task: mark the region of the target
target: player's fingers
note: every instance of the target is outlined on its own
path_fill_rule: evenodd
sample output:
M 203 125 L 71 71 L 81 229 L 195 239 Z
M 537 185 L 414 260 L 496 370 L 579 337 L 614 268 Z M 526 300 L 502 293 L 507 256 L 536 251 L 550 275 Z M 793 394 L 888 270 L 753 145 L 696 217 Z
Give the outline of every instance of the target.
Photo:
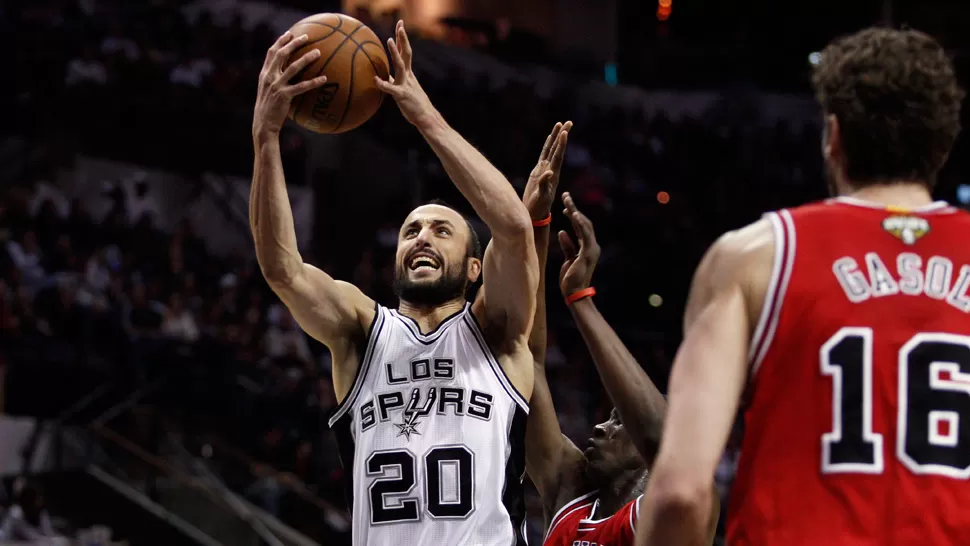
M 410 70 L 413 56 L 413 52 L 405 27 L 403 20 L 398 21 L 398 40 L 401 46 L 403 57 L 404 60 L 408 69 Z
M 564 127 L 558 136 L 555 145 L 553 154 L 550 160 L 551 168 L 558 173 L 562 165 L 568 140 L 568 130 Z
M 292 85 L 284 87 L 282 91 L 283 94 L 291 98 L 311 90 L 321 87 L 327 82 L 327 77 L 324 75 Z
M 539 177 L 540 186 L 550 182 L 553 177 L 555 173 L 551 170 L 547 170 Z
M 549 136 L 549 145 L 545 151 L 546 153 L 543 159 L 548 162 L 555 154 L 559 141 L 559 137 L 562 131 L 562 124 L 558 122 Z
M 583 213 L 577 210 L 573 214 L 573 225 L 577 226 L 583 242 L 583 250 L 590 259 L 598 258 L 599 248 L 592 223 Z
M 550 157 L 550 153 L 551 147 L 554 141 L 556 136 L 561 128 L 561 124 L 557 122 L 552 131 L 546 138 L 542 149 L 540 155 L 540 161 L 546 160 Z
M 576 211 L 576 206 L 574 200 L 569 192 L 564 192 L 562 195 L 562 200 L 565 208 L 564 211 L 564 215 L 571 217 L 572 213 Z
M 582 253 L 587 244 L 586 237 L 579 224 L 578 215 L 576 211 L 564 211 L 564 215 L 569 219 L 579 246 L 578 253 Z
M 388 49 L 392 59 L 396 74 L 402 75 L 406 72 L 407 68 L 402 57 L 397 44 L 393 38 L 389 38 L 387 44 Z
M 393 96 L 397 93 L 398 89 L 394 84 L 393 76 L 390 76 L 388 80 L 386 81 L 377 76 L 374 77 L 375 84 L 383 93 L 389 94 Z
M 539 162 L 545 161 L 548 155 L 548 151 L 550 147 L 551 141 L 551 135 L 547 135 L 540 154 Z
M 308 36 L 305 34 L 297 36 L 290 40 L 284 45 L 277 50 L 271 62 L 271 70 L 274 72 L 281 71 L 283 66 L 297 48 L 302 47 L 308 40 Z
M 295 37 L 278 49 L 276 56 L 285 60 L 287 58 L 297 49 L 305 44 L 309 38 L 307 34 L 302 34 Z
M 575 245 L 569 235 L 566 231 L 558 231 L 558 240 L 564 256 L 567 260 L 571 260 L 576 257 L 577 253 Z
M 288 83 L 301 72 L 311 63 L 317 60 L 322 55 L 318 49 L 314 49 L 304 54 L 284 70 L 279 78 L 281 82 Z
M 584 232 L 580 223 L 580 219 L 582 215 L 578 210 L 572 197 L 568 192 L 563 194 L 563 201 L 566 207 L 563 212 L 565 216 L 569 219 L 573 227 L 573 230 L 579 242 L 580 247 L 586 246 L 587 242 L 586 233 Z
M 266 59 L 264 64 L 269 64 L 275 56 L 276 52 L 292 39 L 292 34 L 290 31 L 286 31 L 277 39 L 267 51 Z

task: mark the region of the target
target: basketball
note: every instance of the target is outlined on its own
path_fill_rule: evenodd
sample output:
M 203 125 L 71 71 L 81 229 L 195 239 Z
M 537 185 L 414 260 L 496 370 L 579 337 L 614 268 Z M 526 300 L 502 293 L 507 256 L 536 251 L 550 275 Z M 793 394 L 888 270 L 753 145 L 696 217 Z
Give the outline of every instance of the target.
M 374 84 L 374 75 L 386 80 L 389 74 L 389 63 L 382 43 L 372 30 L 356 19 L 342 14 L 325 13 L 311 16 L 296 23 L 290 30 L 294 38 L 306 33 L 308 42 L 293 53 L 288 62 L 292 62 L 314 49 L 318 49 L 322 55 L 304 69 L 291 83 L 296 83 L 323 75 L 327 75 L 327 84 L 293 98 L 289 117 L 305 128 L 318 133 L 338 134 L 356 128 L 372 117 L 381 105 L 384 93 Z

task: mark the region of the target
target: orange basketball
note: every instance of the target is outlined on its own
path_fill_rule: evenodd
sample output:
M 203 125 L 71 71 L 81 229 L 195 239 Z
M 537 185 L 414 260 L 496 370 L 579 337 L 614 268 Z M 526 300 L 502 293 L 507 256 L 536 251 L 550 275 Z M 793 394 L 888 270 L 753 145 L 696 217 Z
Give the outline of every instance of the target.
M 383 45 L 373 31 L 358 20 L 343 14 L 324 13 L 311 16 L 296 23 L 290 30 L 294 37 L 306 34 L 308 38 L 307 44 L 294 52 L 288 62 L 294 61 L 314 48 L 320 51 L 320 57 L 304 69 L 291 83 L 296 83 L 323 75 L 327 75 L 327 84 L 294 98 L 290 111 L 290 118 L 309 130 L 319 133 L 341 133 L 356 128 L 372 117 L 381 105 L 384 95 L 373 82 L 375 74 L 385 80 L 389 74 L 389 64 Z

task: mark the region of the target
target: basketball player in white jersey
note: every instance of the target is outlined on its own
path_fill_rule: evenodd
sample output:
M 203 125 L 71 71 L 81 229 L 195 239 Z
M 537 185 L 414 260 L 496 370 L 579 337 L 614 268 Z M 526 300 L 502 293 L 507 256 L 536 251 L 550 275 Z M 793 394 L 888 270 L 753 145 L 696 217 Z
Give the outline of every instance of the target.
M 533 318 L 538 272 L 530 215 L 504 176 L 442 120 L 411 72 L 411 49 L 402 23 L 397 23 L 396 38 L 387 41 L 396 75 L 378 85 L 395 99 L 404 117 L 422 133 L 453 181 L 491 231 L 492 239 L 482 258 L 474 231 L 457 211 L 442 205 L 419 206 L 403 221 L 397 246 L 394 285 L 401 302 L 397 310 L 383 308 L 357 289 L 304 262 L 299 255 L 280 157 L 278 135 L 293 96 L 306 88 L 287 84 L 306 62 L 302 57 L 284 72 L 281 66 L 307 38 L 283 35 L 268 52 L 258 95 L 253 130 L 256 153 L 250 211 L 258 262 L 267 281 L 307 333 L 328 346 L 333 356 L 333 382 L 339 404 L 330 421 L 340 443 L 342 461 L 352 479 L 350 490 L 354 545 L 423 545 L 504 546 L 524 544 L 524 432 L 534 373 L 527 341 Z M 473 303 L 466 302 L 465 291 L 482 276 L 484 284 Z

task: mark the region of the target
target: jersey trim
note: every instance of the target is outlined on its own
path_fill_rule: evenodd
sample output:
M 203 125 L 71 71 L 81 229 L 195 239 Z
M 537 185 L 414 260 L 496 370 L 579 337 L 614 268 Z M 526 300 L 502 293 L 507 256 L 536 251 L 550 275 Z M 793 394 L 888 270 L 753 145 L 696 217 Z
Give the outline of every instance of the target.
M 586 518 L 580 520 L 580 525 L 586 524 L 589 525 L 595 525 L 603 522 L 611 518 L 612 515 L 606 516 L 608 517 L 597 519 L 593 519 L 599 507 L 600 501 L 598 497 L 594 502 L 589 514 L 588 514 Z
M 567 516 L 578 510 L 592 505 L 593 501 L 582 503 L 592 497 L 598 492 L 594 491 L 569 501 L 558 510 L 550 521 L 550 525 L 543 539 L 544 543 L 552 533 Z
M 871 202 L 849 196 L 839 196 L 829 200 L 829 203 L 839 203 L 866 208 L 881 210 L 886 210 L 890 208 L 885 205 Z M 944 201 L 935 201 L 931 203 L 923 206 L 907 209 L 906 212 L 919 213 L 929 213 L 934 212 L 951 213 L 957 210 Z
M 505 479 L 502 490 L 502 503 L 509 517 L 512 528 L 513 540 L 513 546 L 527 546 L 527 537 L 523 530 L 525 529 L 526 511 L 524 494 L 525 462 L 525 440 L 527 416 L 527 411 L 513 404 L 507 429 L 507 450 L 505 470 Z
M 796 242 L 794 224 L 789 211 L 783 210 L 779 212 L 766 214 L 766 218 L 770 221 L 774 235 L 775 254 L 773 260 L 772 272 L 759 320 L 749 347 L 749 358 L 752 377 L 756 374 L 773 339 L 779 323 L 781 310 L 794 265 Z
M 643 498 L 643 493 L 637 497 L 632 510 L 630 514 L 630 521 L 631 531 L 636 535 L 636 526 L 639 518 L 640 506 L 641 499 Z
M 346 413 L 331 425 L 336 439 L 339 459 L 344 469 L 345 477 L 342 481 L 346 500 L 351 514 L 353 513 L 355 500 L 354 489 L 356 442 L 351 414 Z
M 344 400 L 335 407 L 328 421 L 328 425 L 332 428 L 336 422 L 340 419 L 353 404 L 361 391 L 368 370 L 370 366 L 376 343 L 379 338 L 385 324 L 385 311 L 388 311 L 378 304 L 375 304 L 376 308 L 375 318 L 373 322 L 369 333 L 367 346 L 356 373 L 352 388 Z
M 452 323 L 457 322 L 458 317 L 467 310 L 471 303 L 466 303 L 461 309 L 450 315 L 440 322 L 437 327 L 430 332 L 426 334 L 421 333 L 420 328 L 416 321 L 412 318 L 404 315 L 395 310 L 389 310 L 390 314 L 402 323 L 407 331 L 415 341 L 425 345 L 433 344 L 447 329 Z
M 485 357 L 499 381 L 512 399 L 528 414 L 529 412 L 529 404 L 513 385 L 504 370 L 499 363 L 486 342 L 483 334 L 476 318 L 471 310 L 470 306 L 466 306 L 467 311 L 464 315 L 464 319 L 468 324 L 472 333 Z

